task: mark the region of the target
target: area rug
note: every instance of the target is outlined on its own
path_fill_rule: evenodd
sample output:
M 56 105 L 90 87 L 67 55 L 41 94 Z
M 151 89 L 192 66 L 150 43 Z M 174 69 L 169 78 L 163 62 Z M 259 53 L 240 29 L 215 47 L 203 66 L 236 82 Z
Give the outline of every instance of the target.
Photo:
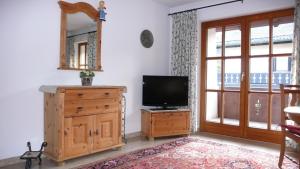
M 276 169 L 279 156 L 231 145 L 222 144 L 215 142 L 202 140 L 198 138 L 190 138 L 186 137 L 177 139 L 174 141 L 153 147 L 135 151 L 115 158 L 101 161 L 79 167 L 76 169 Z M 297 164 L 286 158 L 285 157 L 282 168 L 289 169 L 294 169 L 299 168 Z

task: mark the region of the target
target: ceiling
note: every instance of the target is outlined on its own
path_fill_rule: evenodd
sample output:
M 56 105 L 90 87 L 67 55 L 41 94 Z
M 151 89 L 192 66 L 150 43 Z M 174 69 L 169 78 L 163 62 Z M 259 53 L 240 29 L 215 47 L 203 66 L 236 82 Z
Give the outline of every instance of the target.
M 202 0 L 154 0 L 156 1 L 166 5 L 170 7 L 172 7 L 186 4 L 194 2 L 200 1 Z

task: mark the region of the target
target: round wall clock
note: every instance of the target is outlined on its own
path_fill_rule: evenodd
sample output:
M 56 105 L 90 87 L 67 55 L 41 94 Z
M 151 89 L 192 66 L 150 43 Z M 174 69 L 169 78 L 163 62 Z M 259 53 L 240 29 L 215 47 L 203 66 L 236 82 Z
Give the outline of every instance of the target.
M 140 38 L 141 43 L 145 48 L 149 48 L 152 47 L 154 41 L 153 34 L 152 35 L 151 31 L 147 30 L 143 30 L 145 31 L 142 31 Z

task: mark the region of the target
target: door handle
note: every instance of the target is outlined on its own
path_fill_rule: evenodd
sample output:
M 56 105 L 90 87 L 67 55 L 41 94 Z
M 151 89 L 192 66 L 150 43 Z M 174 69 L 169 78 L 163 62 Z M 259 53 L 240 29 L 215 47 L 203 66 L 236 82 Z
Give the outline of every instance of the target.
M 243 82 L 245 77 L 245 73 L 243 72 L 242 71 L 241 78 L 241 82 Z

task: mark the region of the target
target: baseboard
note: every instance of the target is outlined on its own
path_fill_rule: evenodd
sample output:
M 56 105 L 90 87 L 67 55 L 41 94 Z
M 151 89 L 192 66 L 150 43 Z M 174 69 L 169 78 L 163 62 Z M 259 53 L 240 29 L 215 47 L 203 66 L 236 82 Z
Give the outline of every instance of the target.
M 0 162 L 0 168 L 2 167 L 11 165 L 16 164 L 22 162 L 24 162 L 24 160 L 21 160 L 18 155 L 17 157 L 13 157 L 5 159 L 1 159 Z M 134 133 L 129 133 L 125 135 L 126 140 L 132 140 L 139 139 L 141 136 L 141 132 L 132 132 Z
M 2 167 L 11 165 L 19 163 L 23 161 L 24 163 L 24 160 L 22 160 L 18 157 L 20 156 L 16 157 L 13 157 L 5 159 L 1 159 L 0 162 L 0 169 Z
M 126 134 L 125 135 L 126 140 L 139 139 L 141 136 L 141 132 L 135 132 Z

